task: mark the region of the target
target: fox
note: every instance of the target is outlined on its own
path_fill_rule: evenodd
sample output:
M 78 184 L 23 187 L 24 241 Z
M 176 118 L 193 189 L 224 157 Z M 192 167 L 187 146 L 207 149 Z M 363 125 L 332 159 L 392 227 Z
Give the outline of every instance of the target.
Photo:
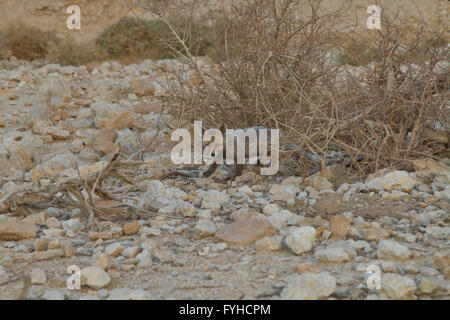
M 228 149 L 233 155 L 234 173 L 229 179 L 233 180 L 237 177 L 242 175 L 244 166 L 243 160 L 247 160 L 250 162 L 256 162 L 260 169 L 260 174 L 264 175 L 263 170 L 268 169 L 263 167 L 263 163 L 266 166 L 269 159 L 266 157 L 270 157 L 271 168 L 275 166 L 275 174 L 278 170 L 279 165 L 278 160 L 278 133 L 277 129 L 274 137 L 273 131 L 263 126 L 256 126 L 234 131 L 233 133 L 227 133 L 227 125 L 223 123 L 219 126 L 219 130 L 224 138 L 222 142 L 219 142 L 215 140 L 208 145 L 212 149 L 211 157 L 215 157 L 217 151 L 221 152 L 222 160 L 227 158 L 227 147 L 232 146 L 232 149 Z M 221 164 L 216 161 L 215 160 L 203 174 L 203 177 L 210 177 Z M 239 160 L 238 147 L 244 143 L 244 153 Z M 265 152 L 265 160 L 260 159 L 262 149 L 260 150 L 261 147 L 266 148 Z M 267 150 L 269 145 L 272 150 Z M 266 142 L 270 139 L 270 143 Z

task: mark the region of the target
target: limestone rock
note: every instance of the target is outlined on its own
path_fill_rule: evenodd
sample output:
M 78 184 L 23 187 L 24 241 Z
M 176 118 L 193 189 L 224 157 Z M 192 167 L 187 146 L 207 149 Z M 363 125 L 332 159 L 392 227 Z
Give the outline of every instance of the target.
M 281 299 L 286 300 L 315 300 L 328 297 L 335 291 L 336 287 L 336 279 L 332 276 L 325 273 L 317 274 L 309 273 L 305 273 L 300 275 L 296 276 L 292 279 L 290 279 L 287 285 L 281 293 Z
M 7 217 L 7 218 L 0 219 L 0 240 L 18 240 L 32 238 L 36 238 L 38 230 L 37 226 L 33 223 L 22 221 L 16 218 Z
M 232 245 L 247 245 L 255 242 L 267 236 L 271 236 L 276 234 L 276 230 L 266 219 L 258 218 L 253 218 L 255 219 L 246 220 L 226 225 L 220 227 L 215 234 L 215 237 L 222 241 Z
M 316 228 L 309 226 L 304 226 L 297 228 L 293 229 L 284 240 L 285 245 L 290 249 L 296 254 L 300 254 L 309 251 L 312 247 L 314 243 L 316 235 Z

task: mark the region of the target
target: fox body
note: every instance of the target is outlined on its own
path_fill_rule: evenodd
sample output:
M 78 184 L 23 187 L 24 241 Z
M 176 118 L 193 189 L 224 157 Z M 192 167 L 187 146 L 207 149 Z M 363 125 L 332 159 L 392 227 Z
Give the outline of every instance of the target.
M 222 124 L 219 129 L 224 137 L 224 141 L 213 141 L 210 145 L 211 155 L 212 157 L 219 156 L 215 159 L 227 159 L 227 164 L 235 164 L 235 170 L 233 178 L 242 175 L 243 167 L 246 159 L 251 164 L 265 165 L 269 163 L 271 159 L 269 159 L 272 155 L 268 147 L 271 144 L 267 142 L 269 138 L 272 143 L 272 135 L 270 130 L 262 126 L 251 127 L 239 130 L 228 130 L 233 133 L 226 133 L 227 129 L 225 124 Z M 214 173 L 220 164 L 220 161 L 214 161 L 202 176 L 209 177 Z M 227 156 L 227 151 L 233 154 Z M 278 162 L 277 164 L 277 171 L 278 169 Z

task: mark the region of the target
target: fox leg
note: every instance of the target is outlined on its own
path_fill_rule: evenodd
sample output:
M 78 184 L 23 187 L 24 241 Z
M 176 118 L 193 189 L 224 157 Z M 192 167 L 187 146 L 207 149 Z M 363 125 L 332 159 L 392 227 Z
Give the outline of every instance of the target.
M 218 168 L 219 164 L 215 163 L 213 163 L 208 169 L 203 175 L 204 177 L 208 177 L 212 175 L 216 170 Z
M 243 168 L 243 164 L 236 164 L 234 175 L 233 174 L 232 180 L 233 180 L 237 177 L 241 175 L 242 175 Z

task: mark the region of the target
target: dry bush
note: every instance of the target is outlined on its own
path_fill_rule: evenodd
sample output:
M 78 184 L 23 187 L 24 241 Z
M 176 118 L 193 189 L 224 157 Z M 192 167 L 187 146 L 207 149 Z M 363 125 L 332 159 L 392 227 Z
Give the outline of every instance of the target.
M 449 119 L 449 56 L 448 47 L 429 42 L 429 35 L 434 34 L 436 39 L 442 39 L 441 35 L 449 31 L 444 23 L 441 30 L 433 30 L 422 21 L 414 25 L 399 20 L 397 14 L 388 14 L 386 9 L 382 21 L 382 29 L 378 31 L 375 45 L 377 53 L 376 61 L 364 67 L 366 78 L 360 79 L 349 73 L 342 89 L 348 97 L 353 97 L 345 102 L 346 107 L 340 122 L 347 126 L 340 126 L 335 137 L 335 144 L 355 160 L 359 155 L 363 160 L 361 164 L 363 171 L 372 171 L 388 166 L 394 166 L 400 168 L 409 168 L 412 159 L 428 157 L 436 158 L 448 155 Z M 405 27 L 411 34 L 405 37 Z M 420 47 L 420 56 L 416 53 Z
M 258 125 L 280 129 L 282 154 L 286 160 L 293 161 L 301 173 L 308 174 L 309 161 L 306 154 L 323 168 L 332 162 L 344 161 L 347 166 L 356 167 L 362 176 L 385 166 L 408 167 L 412 159 L 426 157 L 436 158 L 447 155 L 449 125 L 448 88 L 448 48 L 442 39 L 448 28 L 443 22 L 440 30 L 431 30 L 423 21 L 414 25 L 398 20 L 396 15 L 383 8 L 382 30 L 364 30 L 372 33 L 373 42 L 367 45 L 367 37 L 352 31 L 350 18 L 342 14 L 343 7 L 331 13 L 320 9 L 320 2 L 302 1 L 249 0 L 223 10 L 216 20 L 216 31 L 220 36 L 215 39 L 214 68 L 205 69 L 197 64 L 193 54 L 185 51 L 178 56 L 195 69 L 202 81 L 186 81 L 189 75 L 179 74 L 179 84 L 169 88 L 165 100 L 176 122 L 174 126 L 185 126 L 202 119 L 207 126 L 214 126 L 223 119 L 229 127 L 240 128 Z M 351 61 L 339 59 L 339 52 L 358 52 L 362 44 L 368 51 L 353 55 Z M 157 14 L 170 26 L 169 21 L 160 10 Z M 362 65 L 359 71 L 343 64 Z M 433 33 L 440 43 L 428 41 Z M 402 37 L 405 31 L 410 33 L 409 37 Z M 418 61 L 417 49 L 422 55 Z M 411 63 L 413 57 L 416 63 Z
M 173 58 L 177 53 L 186 51 L 177 39 L 173 37 L 170 30 L 164 22 L 156 20 L 149 20 L 141 21 L 136 18 L 126 17 L 109 27 L 93 41 L 80 43 L 67 34 L 62 37 L 56 37 L 50 32 L 26 25 L 17 26 L 13 25 L 7 27 L 4 31 L 0 32 L 0 59 L 7 59 L 12 55 L 19 59 L 27 60 L 46 59 L 51 63 L 57 63 L 61 65 L 82 65 L 109 60 L 116 60 L 123 64 L 137 63 L 145 59 L 160 59 Z M 171 22 L 180 37 L 184 39 L 184 33 L 189 29 L 189 42 L 187 46 L 189 50 L 197 55 L 204 55 L 211 49 L 213 32 L 211 28 L 203 22 L 181 19 Z
M 136 57 L 142 60 L 147 58 L 156 59 L 160 59 L 173 58 L 176 54 L 173 49 L 182 51 L 184 50 L 179 42 L 174 39 L 168 27 L 164 22 L 157 20 L 141 21 L 135 18 L 126 17 L 107 29 L 96 39 L 96 43 L 103 52 L 115 59 L 119 59 L 125 57 Z M 191 28 L 190 41 L 187 45 L 190 50 L 198 55 L 204 55 L 213 42 L 210 38 L 211 31 L 208 26 L 195 21 L 188 26 Z M 182 36 L 188 22 L 182 18 L 171 22 L 178 35 Z
M 28 60 L 40 59 L 45 58 L 48 52 L 48 48 L 58 42 L 58 38 L 53 33 L 45 31 L 20 23 L 18 24 L 10 25 L 3 30 L 0 35 L 0 43 L 2 47 L 2 50 L 9 51 L 14 56 L 19 59 Z
M 48 48 L 48 52 L 46 58 L 49 62 L 56 63 L 64 66 L 69 65 L 86 65 L 93 62 L 97 62 L 107 60 L 111 58 L 107 55 L 103 54 L 95 44 L 90 42 L 84 43 L 79 43 L 69 36 L 66 36 L 66 38 L 60 40 L 55 44 Z
M 57 37 L 52 32 L 42 30 L 38 28 L 23 24 L 17 25 L 10 25 L 0 33 L 0 59 L 8 59 L 11 55 L 22 60 L 26 60 L 45 59 L 52 63 L 57 63 L 63 65 L 77 65 L 86 64 L 92 61 L 101 61 L 107 58 L 101 55 L 95 44 L 87 43 L 77 43 L 74 38 L 67 36 L 64 38 Z

